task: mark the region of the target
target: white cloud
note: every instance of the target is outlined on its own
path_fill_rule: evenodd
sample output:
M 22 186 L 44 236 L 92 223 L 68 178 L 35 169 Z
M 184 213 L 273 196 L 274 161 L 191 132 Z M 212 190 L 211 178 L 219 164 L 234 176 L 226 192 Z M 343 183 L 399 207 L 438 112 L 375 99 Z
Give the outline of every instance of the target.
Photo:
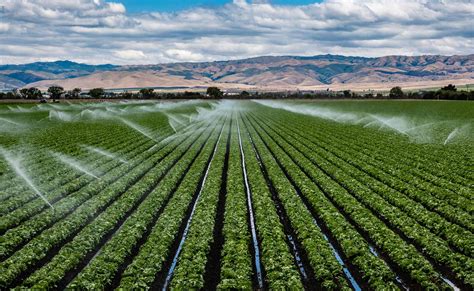
M 126 60 L 141 60 L 146 58 L 146 56 L 142 51 L 136 50 L 123 50 L 119 51 L 115 51 L 114 54 L 117 57 Z
M 0 33 L 8 32 L 10 28 L 10 27 L 9 23 L 4 23 L 0 22 Z
M 4 0 L 5 12 L 0 19 L 0 59 L 1 63 L 26 62 L 37 59 L 69 59 L 92 63 L 136 64 L 181 61 L 202 61 L 251 57 L 261 55 L 312 55 L 326 53 L 351 55 L 378 56 L 390 54 L 464 54 L 473 53 L 474 26 L 472 19 L 474 4 L 471 0 L 329 0 L 305 6 L 291 6 L 273 5 L 268 1 L 255 1 L 235 0 L 227 5 L 211 8 L 198 8 L 172 13 L 160 13 L 128 14 L 123 4 L 104 0 Z
M 198 53 L 193 53 L 193 52 L 189 50 L 179 49 L 169 49 L 165 51 L 165 56 L 178 61 L 202 61 L 205 57 L 202 55 Z

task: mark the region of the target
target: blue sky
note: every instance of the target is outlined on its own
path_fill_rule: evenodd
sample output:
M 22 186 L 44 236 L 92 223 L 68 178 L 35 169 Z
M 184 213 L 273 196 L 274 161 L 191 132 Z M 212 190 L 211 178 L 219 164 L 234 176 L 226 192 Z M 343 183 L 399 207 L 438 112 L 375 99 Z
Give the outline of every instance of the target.
M 232 2 L 228 0 L 176 0 L 172 1 L 166 0 L 122 0 L 118 1 L 124 4 L 129 12 L 133 13 L 142 12 L 156 11 L 171 12 L 186 9 L 192 8 L 197 6 L 201 6 L 210 7 L 223 5 Z M 311 0 L 274 0 L 270 1 L 266 1 L 273 4 L 282 5 L 304 5 L 313 3 L 321 1 Z

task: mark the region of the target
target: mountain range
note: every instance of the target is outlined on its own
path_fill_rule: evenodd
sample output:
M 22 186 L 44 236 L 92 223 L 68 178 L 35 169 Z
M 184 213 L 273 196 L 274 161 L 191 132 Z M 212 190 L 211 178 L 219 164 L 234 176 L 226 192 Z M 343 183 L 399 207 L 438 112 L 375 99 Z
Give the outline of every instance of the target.
M 370 89 L 385 89 L 397 85 L 412 88 L 435 87 L 451 83 L 459 85 L 474 83 L 474 54 L 469 55 L 444 56 L 436 55 L 414 56 L 389 56 L 373 58 L 332 55 L 322 55 L 309 57 L 291 56 L 267 56 L 238 60 L 192 63 L 193 62 L 149 65 L 120 66 L 114 65 L 89 65 L 67 61 L 45 62 L 17 65 L 0 65 L 0 90 L 34 86 L 43 89 L 53 85 L 60 85 L 67 89 L 78 87 L 85 89 L 100 87 L 110 89 L 128 89 L 150 87 L 161 89 L 189 89 L 216 86 L 226 89 L 255 90 L 316 90 L 329 88 L 334 90 L 347 89 L 361 90 Z

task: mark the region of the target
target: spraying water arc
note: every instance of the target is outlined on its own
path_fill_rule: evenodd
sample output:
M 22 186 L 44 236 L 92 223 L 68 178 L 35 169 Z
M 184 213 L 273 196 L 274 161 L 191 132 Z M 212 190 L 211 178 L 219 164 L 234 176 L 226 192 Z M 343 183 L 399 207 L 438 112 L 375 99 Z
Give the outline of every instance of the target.
M 22 125 L 16 122 L 5 118 L 0 117 L 0 121 L 6 122 L 6 123 L 18 126 Z
M 151 140 L 156 142 L 156 141 L 148 132 L 148 131 L 137 124 L 134 123 L 128 120 L 121 118 L 119 118 L 124 124 L 136 131 L 140 133 Z
M 111 159 L 120 161 L 122 163 L 127 163 L 129 162 L 121 158 L 118 158 L 117 155 L 103 149 L 86 145 L 82 145 L 82 147 L 83 147 L 89 151 L 96 153 L 103 156 L 107 157 Z
M 447 145 L 450 141 L 458 135 L 460 129 L 458 127 L 456 128 L 452 131 L 450 133 L 445 140 L 443 144 L 443 145 Z
M 100 179 L 100 177 L 99 177 L 88 170 L 87 171 L 86 167 L 79 162 L 72 158 L 62 154 L 52 152 L 51 154 L 59 160 L 65 164 L 88 175 L 97 179 Z
M 181 128 L 186 126 L 186 124 L 176 116 L 172 114 L 166 114 L 166 115 L 168 118 L 168 122 L 170 126 L 171 126 L 175 133 L 177 133 L 180 129 Z
M 54 209 L 53 205 L 51 204 L 41 192 L 34 184 L 30 177 L 27 174 L 22 167 L 20 158 L 14 156 L 10 153 L 4 149 L 0 147 L 0 153 L 2 154 L 9 165 L 19 177 L 21 177 L 26 183 L 47 205 L 53 209 Z

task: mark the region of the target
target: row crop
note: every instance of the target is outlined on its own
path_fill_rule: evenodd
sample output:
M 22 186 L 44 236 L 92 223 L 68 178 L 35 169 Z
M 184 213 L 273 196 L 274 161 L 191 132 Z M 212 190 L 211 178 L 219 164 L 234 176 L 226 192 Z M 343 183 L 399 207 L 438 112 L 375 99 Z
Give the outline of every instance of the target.
M 176 267 L 168 272 L 168 278 L 172 277 L 171 281 L 169 285 L 171 289 L 200 289 L 204 288 L 206 278 L 204 277 L 206 266 L 210 256 L 212 242 L 215 238 L 212 232 L 216 226 L 217 209 L 224 177 L 223 172 L 227 162 L 226 158 L 230 133 L 230 124 L 228 128 L 227 124 L 222 134 L 223 137 L 209 166 L 209 169 L 202 188 L 199 194 L 182 235 L 181 241 L 176 252 L 174 260 Z
M 61 171 L 54 171 L 60 168 L 67 169 L 67 166 L 59 163 L 54 167 L 45 167 L 45 163 L 51 162 L 51 158 L 50 151 L 62 152 L 65 154 L 75 156 L 77 152 L 83 153 L 78 157 L 88 161 L 87 157 L 91 158 L 90 152 L 87 152 L 77 146 L 71 146 L 78 137 L 71 137 L 67 133 L 69 126 L 61 129 L 53 135 L 45 134 L 39 134 L 30 142 L 35 144 L 34 149 L 26 151 L 25 154 L 21 154 L 22 160 L 22 164 L 28 165 L 28 171 L 35 175 L 38 184 L 46 184 L 50 183 L 52 179 L 56 178 L 55 172 L 62 173 Z M 118 126 L 107 126 L 108 130 L 100 129 L 91 130 L 90 125 L 83 129 L 84 125 L 75 125 L 75 132 L 84 132 L 86 129 L 89 134 L 81 135 L 81 143 L 100 147 L 105 146 L 106 148 L 111 141 L 132 140 L 140 137 L 135 134 L 126 134 L 126 128 L 122 128 Z M 6 179 L 5 183 L 0 183 L 0 185 L 5 186 L 4 190 L 14 190 L 18 184 L 23 185 L 23 190 L 31 191 L 21 183 L 18 183 L 18 177 L 13 173 L 2 178 Z M 54 140 L 57 135 L 62 135 L 63 131 L 64 133 L 59 142 L 51 144 L 50 140 Z M 59 175 L 62 177 L 65 175 Z
M 300 169 L 286 153 L 276 148 L 274 144 L 265 143 L 265 139 L 262 139 L 279 165 L 281 169 L 285 172 L 307 207 L 312 213 L 314 218 L 321 222 L 317 224 L 324 226 L 328 230 L 328 234 L 332 237 L 346 259 L 345 261 L 357 271 L 356 275 L 360 278 L 359 282 L 367 282 L 371 288 L 377 289 L 383 286 L 392 289 L 397 289 L 394 283 L 395 279 L 395 275 L 385 264 L 381 259 L 373 255 L 370 251 L 370 247 L 364 239 L 350 223 L 339 212 L 332 202 L 327 199 L 319 187 L 315 187 L 313 181 L 307 176 Z M 250 128 L 252 134 L 257 134 L 251 126 Z
M 126 174 L 123 179 L 119 179 L 110 184 L 106 185 L 102 191 L 88 200 L 87 193 L 83 193 L 87 202 L 80 202 L 77 198 L 72 201 L 79 207 L 70 215 L 42 233 L 9 258 L 0 264 L 0 286 L 9 286 L 19 279 L 23 273 L 31 270 L 31 265 L 41 261 L 49 255 L 45 251 L 51 249 L 62 242 L 72 238 L 77 233 L 95 217 L 99 213 L 112 204 L 115 199 L 123 194 L 149 171 L 157 165 L 172 152 L 164 150 L 154 154 L 148 153 L 144 155 L 146 159 L 145 162 L 139 157 L 129 163 L 122 165 L 129 167 L 129 171 L 125 171 Z M 63 214 L 60 212 L 70 212 L 71 202 L 63 204 L 64 209 L 57 207 L 51 214 Z M 45 216 L 44 221 L 36 220 L 35 222 L 44 225 L 48 222 L 51 216 Z M 29 233 L 34 234 L 34 224 Z M 117 175 L 114 170 L 108 173 Z M 122 166 L 116 169 L 117 171 L 122 170 Z M 104 178 L 99 182 L 105 182 Z M 170 143 L 170 147 L 174 146 Z
M 190 213 L 193 204 L 196 200 L 199 192 L 202 186 L 207 167 L 212 161 L 213 157 L 221 138 L 222 128 L 220 133 L 216 133 L 206 145 L 203 150 L 187 173 L 184 179 L 163 211 L 150 233 L 145 243 L 141 246 L 137 255 L 125 269 L 122 275 L 118 288 L 122 289 L 149 288 L 153 288 L 157 284 L 163 284 L 168 270 L 166 265 L 170 263 L 175 253 L 172 250 L 174 245 L 176 246 L 179 240 L 178 234 L 185 226 L 187 213 Z M 79 275 L 77 283 L 73 281 L 70 286 L 74 287 L 85 286 L 81 282 L 87 282 L 86 278 L 81 278 Z
M 45 197 L 51 196 L 50 193 L 57 190 L 59 187 L 63 187 L 69 184 L 75 184 L 76 188 L 69 188 L 67 194 L 76 191 L 95 178 L 63 164 L 65 167 L 58 167 L 57 162 L 52 156 L 49 161 L 44 163 L 42 166 L 50 171 L 56 178 L 39 185 L 45 185 L 40 189 L 44 189 Z M 37 194 L 31 191 L 19 191 L 19 189 L 12 189 L 12 191 L 18 191 L 15 196 L 3 202 L 0 208 L 0 215 L 5 215 L 23 206 L 27 208 L 32 207 L 26 203 L 40 199 Z M 87 155 L 91 158 L 80 162 L 88 165 L 88 170 L 99 174 L 110 170 L 110 168 L 103 166 L 113 165 L 113 167 L 120 165 L 122 162 L 117 160 L 113 160 L 107 157 L 99 157 L 89 154 Z M 136 140 L 130 140 L 126 142 L 121 140 L 110 150 L 117 150 L 117 154 L 121 156 L 126 155 L 131 151 L 146 144 L 146 142 L 136 142 Z M 55 203 L 54 198 L 50 202 Z M 147 144 L 151 147 L 151 142 Z M 75 155 L 73 159 L 77 159 Z
M 459 159 L 450 158 L 445 152 L 445 147 L 434 146 L 430 147 L 429 145 L 421 146 L 416 144 L 412 144 L 396 135 L 379 131 L 370 130 L 356 125 L 341 124 L 296 114 L 291 114 L 282 110 L 281 117 L 287 122 L 296 119 L 303 122 L 313 129 L 322 127 L 328 129 L 329 133 L 342 139 L 349 140 L 354 144 L 371 149 L 371 153 L 383 156 L 388 156 L 392 157 L 396 160 L 401 157 L 410 162 L 413 168 L 420 168 L 423 172 L 432 173 L 435 175 L 445 177 L 449 181 L 467 186 L 470 184 L 468 180 L 456 174 L 460 167 L 453 167 L 454 164 L 458 165 Z M 399 144 L 404 149 L 396 153 L 385 149 L 390 149 Z M 268 113 L 274 112 L 273 110 L 264 111 Z M 259 110 L 266 110 L 259 106 Z M 375 140 L 378 144 L 373 146 Z M 306 133 L 311 134 L 312 130 Z M 357 135 L 356 139 L 352 138 Z
M 431 241 L 427 241 L 425 236 L 419 234 L 420 229 L 415 225 L 404 223 L 403 216 L 398 212 L 399 216 L 394 214 L 395 209 L 382 200 L 373 200 L 378 198 L 371 191 L 353 190 L 342 187 L 335 182 L 339 180 L 333 175 L 342 174 L 346 175 L 342 171 L 335 167 L 331 169 L 331 164 L 320 157 L 316 157 L 314 152 L 304 151 L 286 142 L 280 137 L 277 142 L 288 152 L 292 153 L 293 157 L 298 160 L 303 170 L 311 175 L 323 187 L 325 187 L 327 192 L 334 200 L 338 200 L 341 208 L 346 208 L 348 213 L 366 213 L 366 218 L 364 222 L 370 217 L 374 225 L 381 225 L 378 229 L 379 234 L 384 231 L 386 237 L 383 242 L 383 246 L 387 246 L 391 237 L 397 249 L 382 248 L 382 241 L 379 242 L 374 238 L 375 243 L 382 249 L 397 263 L 400 268 L 409 268 L 419 265 L 418 270 L 426 270 L 427 278 L 436 278 L 430 264 L 423 259 L 413 248 L 406 248 L 404 255 L 411 254 L 412 264 L 402 264 L 402 257 L 398 252 L 404 245 L 401 240 L 380 221 L 376 217 L 381 213 L 391 218 L 382 220 L 395 230 L 396 233 L 400 227 L 410 238 L 418 238 L 417 243 L 422 243 L 424 248 L 440 263 L 448 261 L 454 262 L 449 258 L 454 256 L 445 247 L 441 245 L 439 240 L 432 241 L 437 243 L 437 247 L 428 245 Z M 462 263 L 456 265 L 456 272 L 463 278 L 465 283 L 469 282 L 467 270 L 463 271 Z M 351 186 L 355 181 L 345 176 L 341 181 L 352 181 Z M 434 279 L 425 279 L 419 283 L 425 283 Z M 444 253 L 448 258 L 440 257 L 439 254 Z M 368 234 L 373 237 L 375 237 L 376 232 Z M 421 274 L 417 274 L 419 279 L 423 278 Z M 368 209 L 361 205 L 363 202 Z M 406 269 L 407 273 L 412 272 L 408 269 Z M 347 197 L 343 201 L 342 197 Z M 350 194 L 345 191 L 349 190 Z M 340 191 L 336 192 L 338 188 Z M 335 193 L 342 193 L 338 195 Z
M 450 243 L 454 247 L 464 253 L 472 256 L 474 246 L 474 238 L 472 233 L 455 224 L 452 224 L 436 213 L 430 212 L 418 203 L 416 198 L 412 192 L 408 197 L 381 182 L 391 178 L 380 179 L 374 178 L 383 174 L 375 168 L 366 166 L 366 159 L 361 159 L 356 162 L 352 160 L 357 156 L 357 152 L 348 150 L 347 154 L 335 144 L 323 142 L 313 139 L 304 138 L 300 132 L 298 135 L 286 128 L 280 127 L 274 124 L 272 130 L 279 129 L 280 133 L 285 133 L 285 138 L 291 138 L 291 144 L 297 142 L 300 148 L 305 152 L 311 151 L 318 154 L 321 158 L 329 161 L 341 170 L 341 174 L 346 176 L 338 180 L 343 181 L 348 181 L 350 175 L 383 197 L 393 205 L 400 208 L 403 212 L 402 217 L 409 213 L 411 218 L 416 220 L 429 229 L 435 234 L 439 235 Z M 467 218 L 462 221 L 468 224 L 471 222 Z M 409 199 L 414 197 L 415 201 Z M 420 193 L 418 197 L 423 195 Z
M 247 173 L 251 173 L 251 175 L 247 175 L 249 180 L 252 202 L 255 212 L 256 229 L 261 246 L 261 258 L 266 277 L 266 282 L 270 289 L 288 288 L 290 286 L 301 289 L 303 288 L 300 275 L 296 266 L 294 259 L 291 255 L 289 246 L 286 241 L 286 237 L 283 228 L 281 224 L 267 184 L 264 177 L 257 158 L 256 153 L 252 147 L 249 134 L 240 134 L 240 126 L 238 123 L 239 131 L 239 138 L 241 139 Z
M 181 171 L 186 168 L 191 156 L 196 154 L 209 136 L 203 136 L 195 142 L 189 141 L 180 144 L 173 153 L 162 161 L 159 166 L 147 173 L 143 178 L 89 224 L 69 243 L 62 247 L 61 251 L 46 265 L 26 280 L 23 286 L 33 288 L 56 288 L 58 283 L 62 289 L 68 282 L 64 278 L 73 279 L 74 274 L 81 271 L 81 266 L 86 266 L 86 269 L 94 269 L 94 266 L 104 266 L 103 258 L 118 257 L 128 254 L 122 251 L 125 247 L 125 242 L 136 241 L 150 225 L 155 213 L 159 213 L 160 206 L 167 201 L 167 197 L 173 193 L 168 191 L 177 183 Z M 99 250 L 99 254 L 94 256 L 101 245 L 105 246 Z M 100 274 L 105 275 L 102 271 Z M 106 240 L 111 236 L 110 240 Z
M 70 214 L 76 208 L 93 197 L 97 197 L 104 191 L 113 191 L 113 189 L 121 189 L 116 184 L 126 187 L 125 189 L 156 164 L 173 151 L 175 147 L 188 138 L 186 134 L 168 144 L 164 145 L 155 151 L 143 151 L 134 158 L 130 160 L 128 164 L 123 164 L 104 175 L 100 180 L 96 180 L 77 192 L 69 195 L 57 203 L 54 210 L 48 209 L 31 219 L 17 227 L 6 232 L 0 244 L 0 255 L 5 256 L 9 252 L 15 249 L 16 245 L 20 245 L 29 240 L 41 231 Z M 120 193 L 116 191 L 117 196 Z
M 250 289 L 254 286 L 252 281 L 257 281 L 257 273 L 253 274 L 252 254 L 251 249 L 251 237 L 249 224 L 243 173 L 242 165 L 242 159 L 240 155 L 237 127 L 237 123 L 233 121 L 231 132 L 229 158 L 229 163 L 227 177 L 226 199 L 223 226 L 223 230 L 224 242 L 220 256 L 221 260 L 218 289 Z
M 307 274 L 316 276 L 316 280 L 320 287 L 326 290 L 333 290 L 350 289 L 346 280 L 342 266 L 338 263 L 328 242 L 314 220 L 310 212 L 305 206 L 293 186 L 287 179 L 271 155 L 264 147 L 262 141 L 258 138 L 252 138 L 253 143 L 272 184 L 275 188 L 288 216 L 291 226 L 296 234 L 298 240 L 304 248 L 305 254 L 314 274 Z
M 379 139 L 374 139 L 361 146 L 353 142 L 356 136 L 359 140 L 357 133 L 351 132 L 347 132 L 344 138 L 336 138 L 333 134 L 331 127 L 322 125 L 315 131 L 308 126 L 306 120 L 293 119 L 291 116 L 285 116 L 285 122 L 280 124 L 285 124 L 289 120 L 300 129 L 304 128 L 306 130 L 300 132 L 300 136 L 313 141 L 319 141 L 319 144 L 323 144 L 329 147 L 329 151 L 335 148 L 340 148 L 344 145 L 344 150 L 351 150 L 357 156 L 365 155 L 360 158 L 366 162 L 360 166 L 370 164 L 389 173 L 391 178 L 386 181 L 402 192 L 419 192 L 418 188 L 425 193 L 429 193 L 435 199 L 441 199 L 444 204 L 451 203 L 455 206 L 473 212 L 473 203 L 469 201 L 470 196 L 468 188 L 457 185 L 454 189 L 454 192 L 446 189 L 442 189 L 438 186 L 420 179 L 419 175 L 426 176 L 427 172 L 425 171 L 421 174 L 416 171 L 417 175 L 409 174 L 408 173 L 414 172 L 414 167 L 409 165 L 412 158 L 408 159 L 402 159 L 399 154 L 407 149 L 398 150 L 393 143 L 394 148 L 391 153 L 377 154 L 375 148 L 382 148 L 383 145 Z M 452 184 L 448 182 L 441 184 L 445 188 Z M 348 129 L 342 128 L 337 132 L 346 132 Z M 396 159 L 389 157 L 393 154 L 397 154 Z

